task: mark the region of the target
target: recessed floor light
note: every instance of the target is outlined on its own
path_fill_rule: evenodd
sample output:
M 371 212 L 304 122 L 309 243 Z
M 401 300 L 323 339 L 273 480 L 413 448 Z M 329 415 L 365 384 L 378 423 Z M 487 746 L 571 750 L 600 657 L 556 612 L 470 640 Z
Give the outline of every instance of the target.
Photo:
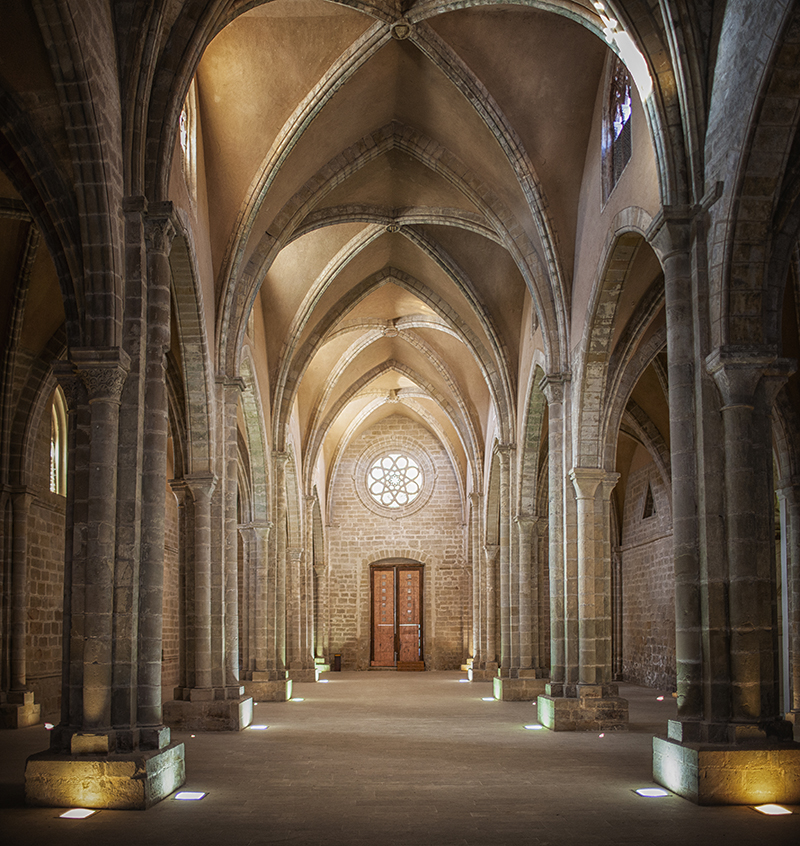
M 669 796 L 669 792 L 660 788 L 641 788 L 634 791 L 639 795 L 643 797 L 653 798 Z
M 469 683 L 470 680 L 468 679 L 459 679 L 458 682 L 461 683 Z
M 254 730 L 266 730 L 268 727 L 268 725 L 260 724 L 254 724 L 249 726 L 249 729 Z
M 175 794 L 174 799 L 186 801 L 195 801 L 203 799 L 207 795 L 205 792 L 187 791 L 182 791 Z
M 96 810 L 78 808 L 71 809 L 60 815 L 61 818 L 74 819 L 84 819 L 96 813 Z
M 318 679 L 318 683 L 329 683 L 329 680 L 327 679 Z
M 766 815 L 781 815 L 792 814 L 792 811 L 782 806 L 775 804 L 765 804 L 758 806 L 753 806 L 755 810 Z
M 530 725 L 525 725 L 524 728 L 528 730 L 540 730 L 544 729 L 544 726 L 540 724 L 528 724 Z
M 291 699 L 288 701 L 296 702 L 300 702 L 304 701 L 304 698 L 296 698 L 296 697 Z
M 47 723 L 44 724 L 44 728 L 49 731 L 53 729 L 54 728 L 54 724 L 45 722 Z
M 482 697 L 482 701 L 496 701 L 494 697 Z

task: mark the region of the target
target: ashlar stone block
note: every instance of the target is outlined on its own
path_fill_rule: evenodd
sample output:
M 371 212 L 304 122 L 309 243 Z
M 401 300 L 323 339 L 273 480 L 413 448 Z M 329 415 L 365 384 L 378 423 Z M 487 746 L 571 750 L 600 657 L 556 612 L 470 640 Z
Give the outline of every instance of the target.
M 671 791 L 700 805 L 727 805 L 773 803 L 800 804 L 800 744 L 791 742 L 751 744 L 741 746 L 680 743 L 667 738 L 653 737 L 653 780 Z
M 28 805 L 54 807 L 77 807 L 128 810 L 145 810 L 168 796 L 185 782 L 185 755 L 183 743 L 174 743 L 164 749 L 98 756 L 62 754 L 47 751 L 31 756 L 27 761 L 25 773 L 25 798 Z

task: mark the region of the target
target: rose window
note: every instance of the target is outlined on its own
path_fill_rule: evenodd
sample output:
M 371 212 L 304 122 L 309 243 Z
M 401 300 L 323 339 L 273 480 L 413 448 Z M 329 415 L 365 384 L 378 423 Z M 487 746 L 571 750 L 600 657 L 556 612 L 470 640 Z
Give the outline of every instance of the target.
M 367 485 L 369 493 L 378 504 L 390 508 L 398 508 L 408 505 L 416 499 L 422 488 L 422 471 L 416 461 L 408 456 L 400 453 L 390 453 L 374 462 L 367 475 Z

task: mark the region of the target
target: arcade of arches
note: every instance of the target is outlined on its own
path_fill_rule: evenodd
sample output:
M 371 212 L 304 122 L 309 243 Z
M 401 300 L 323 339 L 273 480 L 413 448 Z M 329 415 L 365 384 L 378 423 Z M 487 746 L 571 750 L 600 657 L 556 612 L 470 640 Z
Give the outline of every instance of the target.
M 800 149 L 800 3 L 795 0 L 508 0 L 4 0 L 0 16 L 0 549 L 2 556 L 0 711 L 6 728 L 52 720 L 51 747 L 28 759 L 25 790 L 31 804 L 147 807 L 170 793 L 184 778 L 184 750 L 169 728 L 237 731 L 249 722 L 253 700 L 287 700 L 293 681 L 312 681 L 335 661 L 345 669 L 467 670 L 497 698 L 538 701 L 539 719 L 552 731 L 624 730 L 629 715 L 620 680 L 676 691 L 677 716 L 654 741 L 654 780 L 696 802 L 800 801 L 800 748 L 791 740 L 800 709 Z M 145 776 L 128 779 L 131 755 Z

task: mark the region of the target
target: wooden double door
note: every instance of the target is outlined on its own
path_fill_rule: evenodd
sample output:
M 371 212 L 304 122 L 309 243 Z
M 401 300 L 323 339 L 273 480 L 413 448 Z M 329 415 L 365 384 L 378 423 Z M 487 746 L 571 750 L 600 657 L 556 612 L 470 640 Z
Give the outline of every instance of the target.
M 424 670 L 422 646 L 422 590 L 423 570 L 421 565 L 382 565 L 371 567 L 372 617 L 371 665 L 375 667 L 395 667 L 399 670 Z

